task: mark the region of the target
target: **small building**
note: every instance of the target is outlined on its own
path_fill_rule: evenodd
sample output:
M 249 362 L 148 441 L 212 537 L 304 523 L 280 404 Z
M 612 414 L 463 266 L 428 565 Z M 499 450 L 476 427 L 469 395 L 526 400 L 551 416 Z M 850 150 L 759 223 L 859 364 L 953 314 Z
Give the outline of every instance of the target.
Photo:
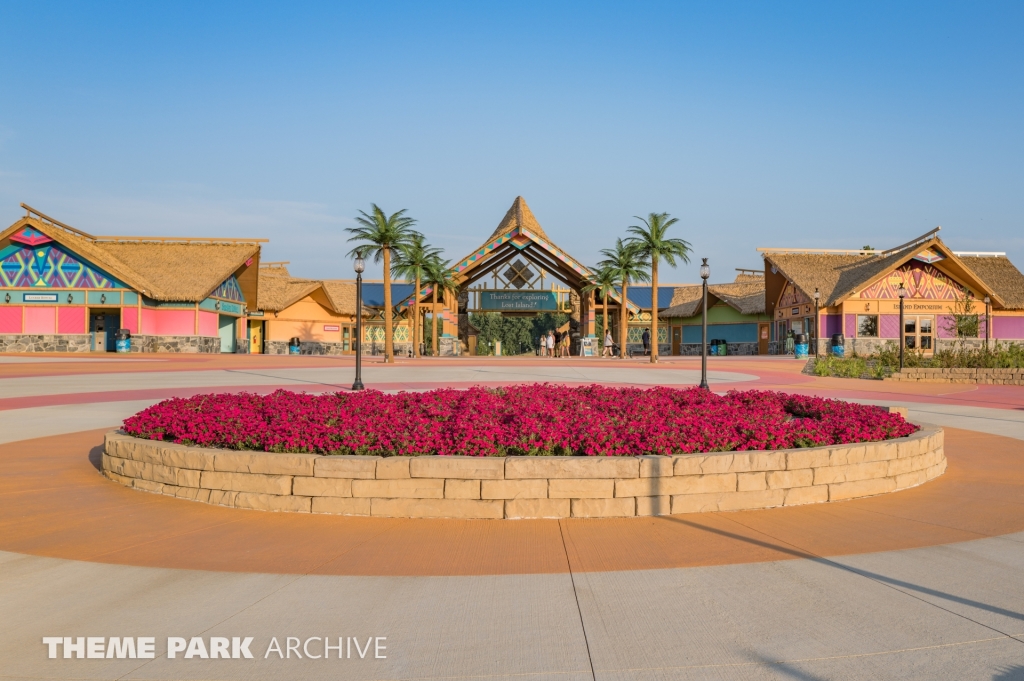
M 989 339 L 1014 342 L 1024 342 L 1024 276 L 1003 253 L 954 252 L 938 236 L 938 228 L 918 238 L 889 250 L 840 250 L 761 248 L 765 266 L 765 306 L 772 319 L 771 339 L 775 345 L 790 332 L 808 334 L 824 353 L 833 334 L 843 334 L 845 351 L 866 355 L 877 352 L 880 347 L 903 337 L 907 348 L 930 355 L 957 338 L 957 317 L 976 319 L 974 337 L 961 340 L 976 348 Z M 904 292 L 904 325 L 901 331 L 899 318 L 901 285 Z
M 199 238 L 95 236 L 66 225 L 22 204 L 28 214 L 0 233 L 0 352 L 58 351 L 63 352 L 113 351 L 116 331 L 123 328 L 131 334 L 132 352 L 247 352 L 245 319 L 247 307 L 256 308 L 261 240 Z

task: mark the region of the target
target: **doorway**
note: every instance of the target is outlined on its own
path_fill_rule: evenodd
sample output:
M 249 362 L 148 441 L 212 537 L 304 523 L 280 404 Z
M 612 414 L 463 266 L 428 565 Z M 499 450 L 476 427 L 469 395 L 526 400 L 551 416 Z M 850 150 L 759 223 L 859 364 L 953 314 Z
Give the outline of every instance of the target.
M 671 327 L 672 348 L 671 353 L 673 355 L 681 355 L 682 335 L 682 327 Z
M 92 337 L 92 350 L 98 352 L 116 352 L 115 336 L 120 324 L 120 311 L 102 310 L 91 310 L 89 317 L 89 330 Z
M 248 324 L 250 351 L 251 354 L 263 354 L 264 325 L 264 321 L 260 320 L 249 320 Z
M 236 352 L 236 347 L 235 318 L 224 315 L 219 315 L 219 326 L 218 333 L 221 343 L 221 353 L 232 353 Z
M 758 355 L 767 355 L 769 352 L 769 323 L 758 323 Z
M 904 316 L 904 331 L 905 345 L 907 349 L 918 350 L 925 354 L 932 354 L 934 349 L 934 316 Z

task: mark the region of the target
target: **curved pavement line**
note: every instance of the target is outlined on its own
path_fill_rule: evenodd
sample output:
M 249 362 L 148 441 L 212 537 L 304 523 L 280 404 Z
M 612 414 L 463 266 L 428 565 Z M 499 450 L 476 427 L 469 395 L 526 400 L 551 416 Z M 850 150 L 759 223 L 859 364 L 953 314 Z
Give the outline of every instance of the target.
M 124 488 L 100 476 L 97 470 L 103 431 L 87 431 L 0 445 L 6 473 L 0 481 L 0 550 L 66 559 L 130 565 L 216 571 L 340 575 L 468 575 L 566 573 L 566 553 L 573 572 L 606 572 L 735 564 L 867 553 L 945 544 L 1024 531 L 1024 470 L 1020 465 L 1024 442 L 989 434 L 951 429 L 947 431 L 948 470 L 941 478 L 913 489 L 861 500 L 746 512 L 689 514 L 654 518 L 541 520 L 531 521 L 417 520 L 258 512 L 217 507 Z

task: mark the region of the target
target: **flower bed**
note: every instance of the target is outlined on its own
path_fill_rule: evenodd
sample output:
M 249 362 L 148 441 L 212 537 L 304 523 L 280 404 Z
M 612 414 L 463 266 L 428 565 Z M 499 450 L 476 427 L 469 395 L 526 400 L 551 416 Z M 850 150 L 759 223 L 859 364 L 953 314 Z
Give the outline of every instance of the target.
M 278 391 L 269 395 L 221 394 L 169 399 L 126 419 L 123 432 L 136 437 L 206 447 L 288 453 L 348 454 L 390 456 L 448 455 L 487 456 L 532 455 L 620 456 L 787 449 L 884 440 L 908 436 L 918 430 L 897 414 L 875 407 L 819 398 L 764 391 L 733 391 L 723 396 L 699 389 L 576 387 L 537 384 L 501 388 L 441 389 L 418 393 L 386 394 L 374 391 L 316 395 Z

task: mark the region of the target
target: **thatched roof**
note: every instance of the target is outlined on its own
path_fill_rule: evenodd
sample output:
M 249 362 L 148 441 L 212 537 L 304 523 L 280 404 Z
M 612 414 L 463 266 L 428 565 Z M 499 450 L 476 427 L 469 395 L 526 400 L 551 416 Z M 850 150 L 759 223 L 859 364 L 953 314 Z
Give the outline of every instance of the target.
M 675 287 L 670 305 L 658 314 L 662 317 L 690 317 L 699 312 L 702 300 L 702 286 L 696 285 L 683 286 Z
M 281 275 L 266 268 L 261 268 L 259 283 L 259 309 L 266 311 L 281 311 L 320 288 L 323 283 L 313 280 L 299 279 Z
M 765 285 L 763 277 L 753 277 L 753 279 L 723 284 L 712 284 L 708 285 L 709 299 L 709 307 L 720 301 L 732 307 L 742 314 L 752 315 L 763 314 L 765 310 Z M 675 288 L 670 306 L 659 313 L 660 317 L 685 318 L 691 317 L 700 312 L 702 299 L 702 287 L 698 285 L 688 285 Z M 746 275 L 740 275 L 746 279 Z
M 1006 309 L 1024 310 L 1024 275 L 1004 256 L 993 257 L 959 256 L 960 260 L 974 273 L 989 286 L 1002 299 Z
M 539 236 L 546 240 L 550 240 L 534 216 L 522 196 L 517 196 L 507 213 L 487 241 L 490 242 L 500 236 L 510 232 L 519 227 Z
M 83 232 L 75 233 L 32 217 L 25 217 L 0 235 L 0 239 L 29 225 L 148 297 L 159 301 L 196 302 L 202 301 L 223 282 L 259 252 L 261 246 L 254 242 L 230 242 L 222 243 L 151 241 L 138 240 L 124 241 L 87 235 Z
M 337 313 L 341 314 L 356 315 L 356 285 L 353 281 L 335 280 L 323 280 L 324 289 L 328 297 L 331 301 Z M 364 306 L 362 316 L 371 316 L 375 313 Z

